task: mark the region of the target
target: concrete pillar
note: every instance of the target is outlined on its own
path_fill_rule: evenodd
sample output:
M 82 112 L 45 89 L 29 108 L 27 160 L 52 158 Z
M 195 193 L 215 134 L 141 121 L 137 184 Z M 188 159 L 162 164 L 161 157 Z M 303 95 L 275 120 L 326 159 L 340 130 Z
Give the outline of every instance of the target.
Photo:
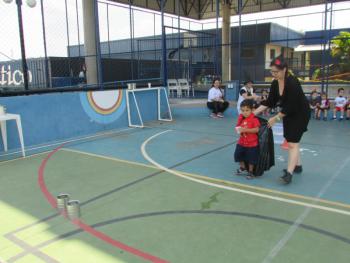
M 231 37 L 230 18 L 231 14 L 230 7 L 230 3 L 224 3 L 222 2 L 222 26 L 222 81 L 227 81 L 231 80 Z
M 96 34 L 95 30 L 96 26 L 95 21 L 95 11 L 94 13 L 95 5 L 95 0 L 83 0 L 82 3 L 83 13 L 84 35 L 85 60 L 86 72 L 86 76 L 87 84 L 98 84 L 97 64 L 96 41 Z

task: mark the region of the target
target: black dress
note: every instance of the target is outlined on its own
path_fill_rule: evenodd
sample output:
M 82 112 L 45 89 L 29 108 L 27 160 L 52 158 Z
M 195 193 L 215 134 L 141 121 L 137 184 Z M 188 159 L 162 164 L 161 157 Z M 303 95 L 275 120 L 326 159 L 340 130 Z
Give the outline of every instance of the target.
M 277 106 L 281 107 L 281 113 L 285 114 L 285 117 L 283 119 L 283 125 L 284 137 L 288 142 L 297 143 L 299 142 L 303 134 L 307 129 L 308 123 L 310 119 L 310 112 L 309 103 L 302 89 L 301 85 L 299 81 L 296 77 L 289 75 L 285 80 L 285 85 L 282 97 L 279 93 L 279 88 L 278 81 L 274 80 L 271 84 L 269 95 L 267 100 L 261 102 L 261 104 L 270 108 L 273 108 Z

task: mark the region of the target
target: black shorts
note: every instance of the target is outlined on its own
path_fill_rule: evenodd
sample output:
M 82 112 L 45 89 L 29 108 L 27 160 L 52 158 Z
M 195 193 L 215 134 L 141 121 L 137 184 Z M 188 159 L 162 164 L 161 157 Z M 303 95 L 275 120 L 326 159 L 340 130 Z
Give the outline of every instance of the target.
M 246 162 L 249 164 L 255 165 L 258 163 L 259 153 L 259 148 L 258 146 L 252 147 L 244 147 L 238 144 L 237 143 L 234 155 L 235 162 Z

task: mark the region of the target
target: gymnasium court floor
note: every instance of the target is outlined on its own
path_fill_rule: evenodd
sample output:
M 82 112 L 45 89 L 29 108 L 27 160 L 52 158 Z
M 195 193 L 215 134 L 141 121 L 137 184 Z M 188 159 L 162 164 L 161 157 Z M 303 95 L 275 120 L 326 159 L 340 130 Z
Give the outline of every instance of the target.
M 237 137 L 233 129 L 236 118 L 232 107 L 223 119 L 210 119 L 205 108 L 187 105 L 173 108 L 174 121 L 170 123 L 150 122 L 145 129 L 130 128 L 56 144 L 38 149 L 27 149 L 28 157 L 10 160 L 4 155 L 0 157 L 0 219 L 0 262 L 104 262 L 172 262 L 176 263 L 289 262 L 348 263 L 350 258 L 350 121 L 311 121 L 308 132 L 303 138 L 302 145 L 303 173 L 294 176 L 292 184 L 283 186 L 278 179 L 286 165 L 287 153 L 276 144 L 276 166 L 257 179 L 249 180 L 232 174 L 237 166 L 233 161 L 233 153 Z M 72 222 L 55 210 L 55 198 L 60 193 L 69 193 L 72 199 L 80 200 L 82 217 Z

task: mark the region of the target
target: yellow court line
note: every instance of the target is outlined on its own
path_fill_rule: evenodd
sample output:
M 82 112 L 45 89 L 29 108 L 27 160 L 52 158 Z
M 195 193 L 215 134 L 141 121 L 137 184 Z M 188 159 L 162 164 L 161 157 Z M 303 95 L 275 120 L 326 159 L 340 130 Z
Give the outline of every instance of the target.
M 281 195 L 282 195 L 293 198 L 303 199 L 327 204 L 332 205 L 338 206 L 350 209 L 350 205 L 348 204 L 332 201 L 327 200 L 325 199 L 315 198 L 297 194 L 288 193 L 280 191 L 262 187 L 248 185 L 230 181 L 208 177 L 207 176 L 199 175 L 194 174 L 181 171 L 180 172 L 186 175 L 191 176 L 195 178 L 203 179 L 220 183 L 228 185 L 239 186 L 237 187 L 247 188 L 259 191 Z
M 350 205 L 344 203 L 326 200 L 326 199 L 315 198 L 297 194 L 288 193 L 276 190 L 266 188 L 262 187 L 247 185 L 235 182 L 218 179 L 205 176 L 176 170 L 172 170 L 174 171 L 182 173 L 185 175 L 200 179 L 217 182 L 222 184 L 240 187 L 242 188 L 246 188 L 258 191 L 280 195 L 285 196 L 290 198 L 294 198 L 306 200 L 331 205 L 337 206 L 345 208 L 350 209 Z M 138 166 L 150 168 L 158 170 L 162 170 L 155 166 L 127 160 L 95 154 L 66 148 L 61 148 L 60 151 L 72 152 L 76 153 L 109 160 L 125 163 Z
M 0 165 L 11 162 L 17 161 L 24 160 L 34 157 L 45 154 L 52 152 L 50 151 L 52 150 L 48 151 L 47 151 L 34 154 L 26 156 L 27 157 L 21 157 L 9 160 L 1 161 L 0 160 Z
M 155 166 L 141 163 L 117 158 L 115 157 L 111 157 L 97 154 L 85 152 L 77 150 L 66 148 L 61 148 L 60 151 L 64 151 L 76 153 L 86 155 L 93 157 L 97 157 L 97 158 L 109 160 L 125 163 L 138 166 L 150 168 L 158 170 L 160 170 Z

